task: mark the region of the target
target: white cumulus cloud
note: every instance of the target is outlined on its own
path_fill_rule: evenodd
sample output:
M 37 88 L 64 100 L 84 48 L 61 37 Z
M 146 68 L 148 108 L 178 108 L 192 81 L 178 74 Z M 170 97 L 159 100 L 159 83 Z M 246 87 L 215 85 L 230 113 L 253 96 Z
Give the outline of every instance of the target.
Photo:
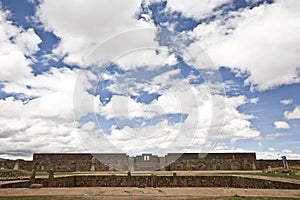
M 224 3 L 229 2 L 229 0 L 205 0 L 201 1 L 193 0 L 186 1 L 176 0 L 168 0 L 166 9 L 172 11 L 181 12 L 184 16 L 189 17 L 196 19 L 200 19 L 207 16 L 208 15 L 212 12 L 214 8 L 223 4 Z
M 60 42 L 53 51 L 54 56 L 63 57 L 64 63 L 82 66 L 86 66 L 86 58 L 96 46 L 101 44 L 109 39 L 113 38 L 119 34 L 124 33 L 131 30 L 149 27 L 154 27 L 151 23 L 141 19 L 138 20 L 136 15 L 140 8 L 141 0 L 126 0 L 122 1 L 114 0 L 103 0 L 105 1 L 92 0 L 83 2 L 75 0 L 63 0 L 58 4 L 50 0 L 46 0 L 41 2 L 37 10 L 36 16 L 42 23 L 45 29 L 53 32 L 56 36 L 60 38 Z M 153 45 L 156 44 L 153 37 L 152 31 L 148 31 L 150 32 L 148 36 L 141 33 L 135 34 L 131 34 L 131 39 L 122 38 L 121 42 L 116 39 L 114 43 L 110 43 L 109 46 L 104 48 L 105 50 L 96 56 L 100 56 L 100 60 L 109 61 L 113 61 L 117 56 L 121 56 L 120 51 L 124 54 L 124 49 L 128 51 L 132 49 L 137 41 L 149 40 L 149 36 Z
M 290 127 L 288 123 L 284 121 L 275 121 L 274 124 L 276 129 L 289 129 Z
M 247 73 L 248 77 L 246 78 L 245 83 L 251 85 L 252 89 L 262 91 L 282 85 L 300 82 L 299 71 L 300 50 L 299 52 L 300 40 L 299 36 L 300 32 L 300 21 L 298 20 L 300 15 L 300 2 L 296 0 L 278 0 L 271 4 L 264 4 L 258 7 L 251 9 L 245 9 L 231 14 L 233 17 L 224 23 L 223 20 L 216 20 L 207 24 L 201 24 L 187 35 L 197 39 L 199 44 L 203 46 L 213 62 L 219 66 L 227 66 L 235 70 L 240 73 Z
M 287 119 L 300 119 L 300 106 L 296 106 L 293 111 L 285 111 L 284 113 L 284 117 Z
M 293 103 L 293 99 L 284 99 L 279 102 L 284 105 L 289 105 Z
M 32 70 L 30 66 L 34 61 L 33 54 L 39 50 L 38 44 L 41 43 L 41 39 L 39 37 L 32 28 L 26 29 L 17 26 L 13 24 L 13 22 L 9 20 L 10 13 L 2 9 L 0 4 L 0 58 L 1 62 L 0 69 L 1 70 L 0 77 L 0 81 L 12 81 L 17 80 L 25 76 L 29 76 Z
M 34 152 L 53 152 L 53 148 L 57 152 L 80 152 L 84 151 L 76 132 L 73 120 L 74 109 L 73 105 L 75 85 L 80 98 L 86 101 L 91 101 L 98 105 L 100 104 L 99 97 L 91 95 L 86 91 L 90 88 L 86 81 L 91 79 L 89 72 L 84 73 L 86 78 L 77 79 L 78 70 L 71 70 L 67 68 L 51 68 L 50 70 L 36 76 L 32 75 L 22 78 L 17 81 L 4 83 L 2 90 L 11 96 L 0 100 L 0 125 L 1 129 L 0 138 L 1 154 L 9 158 L 19 157 L 26 158 Z M 76 113 L 79 118 L 95 111 L 96 108 L 90 106 L 82 103 Z M 78 128 L 84 131 L 91 131 L 95 125 L 91 123 L 87 123 Z

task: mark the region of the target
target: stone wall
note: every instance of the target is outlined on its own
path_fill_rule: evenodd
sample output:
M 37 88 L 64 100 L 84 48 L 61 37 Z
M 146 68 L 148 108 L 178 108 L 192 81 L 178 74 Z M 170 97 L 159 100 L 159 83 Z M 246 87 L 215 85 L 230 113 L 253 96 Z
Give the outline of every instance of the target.
M 16 160 L 9 160 L 0 162 L 0 168 L 9 169 L 22 170 L 31 171 L 33 167 L 33 161 L 27 161 L 20 159 Z
M 243 159 L 256 160 L 256 155 L 257 154 L 249 152 L 251 153 L 168 153 L 165 157 L 167 162 L 168 161 L 180 160 L 199 159 Z
M 76 171 L 112 171 L 116 169 L 127 170 L 128 166 L 128 156 L 125 154 L 71 154 L 68 153 L 64 154 L 34 154 L 33 159 L 34 163 L 34 167 L 36 171 L 47 171 L 51 169 L 55 171 L 67 172 Z
M 128 171 L 129 165 L 129 157 L 128 155 L 124 153 L 118 153 L 112 154 L 107 153 L 109 154 L 93 154 L 96 159 L 100 162 L 109 167 L 109 171 L 117 170 L 120 171 Z
M 16 160 L 5 160 L 7 161 L 2 161 L 0 162 L 1 168 L 8 169 L 13 169 L 15 165 Z
M 214 175 L 198 176 L 178 176 L 177 177 L 175 173 L 173 176 L 139 175 L 132 176 L 110 175 L 105 175 L 97 176 L 93 175 L 60 177 L 54 179 L 52 183 L 52 187 L 222 187 L 245 188 L 252 188 L 269 189 L 273 188 L 282 189 L 300 189 L 300 184 L 289 182 L 277 181 L 264 179 L 225 175 L 223 176 Z M 6 188 L 29 187 L 29 181 L 21 181 L 17 183 L 4 184 L 0 184 L 0 188 Z M 34 183 L 39 183 L 44 185 L 44 187 L 48 187 L 48 179 L 44 179 L 38 178 Z
M 88 172 L 91 167 L 91 160 L 93 156 L 89 154 L 33 154 L 34 167 L 36 171 L 50 171 L 48 170 L 52 169 L 55 171 L 78 171 L 83 170 Z
M 208 154 L 186 153 L 183 154 L 167 154 L 165 158 L 167 165 L 165 169 L 168 171 L 185 171 L 206 170 L 256 170 L 256 160 L 255 153 L 212 153 Z
M 151 171 L 156 170 L 179 171 L 213 170 L 261 170 L 267 168 L 268 166 L 275 167 L 282 167 L 282 160 L 256 160 L 256 156 L 255 153 L 208 153 L 210 154 L 196 153 L 168 153 L 165 157 L 160 157 L 156 155 L 148 154 L 142 154 L 141 156 L 129 157 L 128 155 L 120 153 L 118 154 L 107 154 L 57 153 L 37 153 L 33 155 L 33 161 L 17 160 L 0 161 L 0 167 L 8 169 L 17 169 L 30 171 L 34 169 L 37 171 L 48 171 L 52 169 L 55 171 L 67 172 L 78 171 L 112 171 L 116 170 L 127 171 Z M 300 167 L 300 160 L 288 160 L 288 164 L 291 166 L 295 165 Z
M 18 169 L 20 170 L 31 171 L 33 168 L 33 161 L 31 161 L 19 160 L 19 164 Z M 15 162 L 15 166 L 16 168 L 16 164 Z M 18 160 L 17 161 L 18 163 Z
M 160 165 L 160 159 L 157 155 L 147 154 L 141 154 L 143 155 L 134 157 L 134 171 L 150 171 L 159 170 L 161 166 Z

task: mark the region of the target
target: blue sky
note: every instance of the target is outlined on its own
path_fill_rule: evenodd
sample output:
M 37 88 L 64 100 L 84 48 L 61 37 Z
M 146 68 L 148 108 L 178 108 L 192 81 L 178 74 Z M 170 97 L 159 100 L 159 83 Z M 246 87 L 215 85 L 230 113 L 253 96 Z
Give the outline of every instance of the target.
M 0 136 L 0 158 L 30 158 L 33 152 L 125 152 L 131 155 L 149 152 L 162 155 L 168 152 L 201 152 L 205 151 L 222 152 L 257 152 L 257 158 L 279 158 L 284 154 L 290 159 L 300 159 L 299 139 L 300 117 L 300 99 L 299 95 L 300 83 L 300 38 L 299 1 L 295 0 L 221 0 L 200 2 L 192 0 L 184 3 L 178 0 L 160 1 L 151 0 L 133 1 L 79 1 L 63 0 L 56 4 L 51 0 L 16 1 L 2 0 L 0 4 Z

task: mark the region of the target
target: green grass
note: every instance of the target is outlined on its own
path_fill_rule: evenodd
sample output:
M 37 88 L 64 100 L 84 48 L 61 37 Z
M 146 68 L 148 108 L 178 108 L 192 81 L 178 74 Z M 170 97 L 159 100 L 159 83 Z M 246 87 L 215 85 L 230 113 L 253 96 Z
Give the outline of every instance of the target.
M 260 176 L 273 177 L 293 179 L 300 180 L 300 167 L 296 167 L 292 166 L 288 171 L 283 169 L 277 169 L 271 172 L 252 173 L 251 172 L 247 173 L 224 173 L 223 175 L 229 174 L 234 175 L 256 175 Z
M 15 178 L 24 177 L 28 177 L 30 176 L 30 172 L 23 171 L 19 170 L 5 169 L 0 169 L 0 178 Z
M 250 197 L 240 196 L 236 195 L 238 196 L 228 197 L 213 197 L 197 198 L 189 198 L 186 200 L 295 200 L 299 198 L 293 198 L 277 197 Z
M 286 178 L 300 180 L 300 175 L 293 173 L 289 173 L 289 175 L 285 174 L 287 173 L 280 172 L 274 173 L 276 172 L 269 172 L 267 173 L 261 173 L 256 175 L 258 175 L 270 177 L 275 177 Z

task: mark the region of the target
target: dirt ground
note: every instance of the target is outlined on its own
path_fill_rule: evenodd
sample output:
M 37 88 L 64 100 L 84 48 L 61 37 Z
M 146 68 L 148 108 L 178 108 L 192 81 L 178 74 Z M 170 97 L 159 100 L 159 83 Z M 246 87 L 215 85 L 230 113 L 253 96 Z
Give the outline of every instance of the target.
M 4 189 L 0 189 L 0 196 L 65 196 L 82 197 L 82 199 L 162 199 L 181 199 L 203 197 L 226 197 L 230 196 L 263 197 L 289 197 L 300 198 L 300 190 L 292 190 L 270 189 L 250 189 L 228 188 L 112 188 L 91 187 L 87 188 L 52 188 L 32 189 L 22 188 Z

